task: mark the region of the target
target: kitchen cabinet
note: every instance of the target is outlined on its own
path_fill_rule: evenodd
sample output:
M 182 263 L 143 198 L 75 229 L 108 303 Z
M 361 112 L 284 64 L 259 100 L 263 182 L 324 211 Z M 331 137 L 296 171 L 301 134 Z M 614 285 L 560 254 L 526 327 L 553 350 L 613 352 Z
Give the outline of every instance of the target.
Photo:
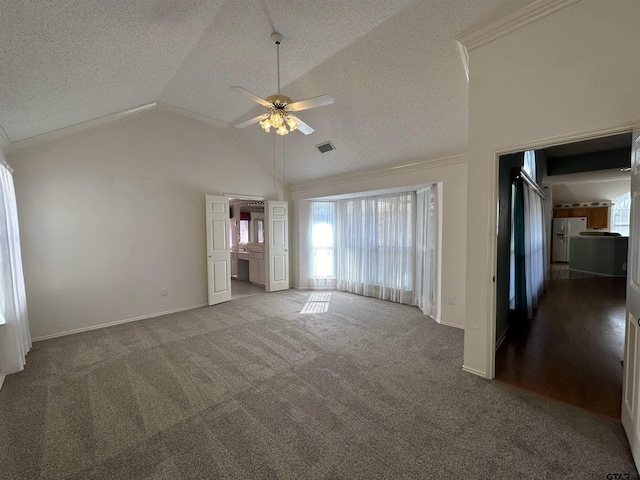
M 609 207 L 596 207 L 594 208 L 589 208 L 587 214 L 587 228 L 608 228 L 609 212 Z
M 572 208 L 571 211 L 570 217 L 587 217 L 588 215 L 588 208 Z
M 566 218 L 587 217 L 587 228 L 596 229 L 607 229 L 609 226 L 609 206 L 600 206 L 598 207 L 561 208 L 555 208 L 553 211 L 553 218 Z

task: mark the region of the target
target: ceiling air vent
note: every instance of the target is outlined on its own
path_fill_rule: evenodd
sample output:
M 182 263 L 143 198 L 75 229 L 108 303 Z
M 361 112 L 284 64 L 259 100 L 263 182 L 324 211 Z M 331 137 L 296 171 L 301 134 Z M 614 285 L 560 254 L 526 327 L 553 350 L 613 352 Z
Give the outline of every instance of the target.
M 325 153 L 330 151 L 335 150 L 335 148 L 332 144 L 331 142 L 326 142 L 315 146 L 317 147 L 320 152 L 321 153 Z

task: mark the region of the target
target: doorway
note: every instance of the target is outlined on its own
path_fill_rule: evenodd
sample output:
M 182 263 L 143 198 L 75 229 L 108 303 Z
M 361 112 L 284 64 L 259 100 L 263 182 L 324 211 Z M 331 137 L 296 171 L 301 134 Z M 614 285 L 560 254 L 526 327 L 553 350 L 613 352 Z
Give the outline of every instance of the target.
M 265 204 L 264 199 L 256 197 L 247 198 L 229 197 L 229 212 L 230 216 L 229 227 L 229 243 L 231 247 L 231 299 L 241 298 L 265 292 L 266 270 L 265 265 Z
M 500 157 L 499 176 L 500 193 L 496 313 L 496 348 L 495 379 L 614 418 L 620 419 L 625 327 L 625 307 L 626 273 L 603 271 L 600 265 L 589 265 L 589 257 L 602 259 L 604 254 L 585 253 L 585 259 L 580 256 L 581 241 L 586 245 L 598 242 L 598 249 L 609 242 L 621 242 L 614 235 L 611 214 L 615 201 L 630 187 L 630 175 L 620 170 L 629 168 L 631 133 L 549 148 L 536 152 L 541 173 L 537 180 L 544 186 L 547 248 L 547 279 L 544 293 L 531 319 L 518 317 L 509 308 L 510 244 L 511 216 L 508 172 L 519 163 L 517 154 Z M 594 220 L 576 243 L 573 262 L 570 254 L 561 262 L 551 262 L 551 254 L 554 240 L 552 218 L 573 213 L 560 210 L 564 207 L 576 210 L 576 214 L 593 214 Z M 582 209 L 603 208 L 604 203 L 607 207 L 606 226 L 595 222 L 596 211 Z

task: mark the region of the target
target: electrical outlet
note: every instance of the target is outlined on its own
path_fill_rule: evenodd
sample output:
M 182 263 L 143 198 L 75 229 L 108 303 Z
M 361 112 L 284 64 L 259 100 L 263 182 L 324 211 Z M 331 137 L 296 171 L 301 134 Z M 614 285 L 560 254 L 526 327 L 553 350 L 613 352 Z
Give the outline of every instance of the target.
M 164 297 L 168 296 L 168 288 L 161 288 L 160 291 L 160 296 Z
M 448 303 L 451 305 L 455 305 L 455 296 L 449 296 L 448 299 Z

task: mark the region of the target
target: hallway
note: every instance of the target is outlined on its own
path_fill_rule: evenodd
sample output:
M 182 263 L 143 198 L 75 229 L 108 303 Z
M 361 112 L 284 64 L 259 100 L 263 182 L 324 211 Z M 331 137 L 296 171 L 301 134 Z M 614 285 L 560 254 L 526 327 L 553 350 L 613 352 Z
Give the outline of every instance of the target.
M 518 328 L 511 326 L 508 335 L 496 353 L 496 379 L 585 409 L 618 419 L 620 418 L 621 406 L 624 339 L 625 298 L 626 278 L 596 277 L 587 278 L 581 274 L 555 268 L 547 283 L 546 291 L 532 320 Z

